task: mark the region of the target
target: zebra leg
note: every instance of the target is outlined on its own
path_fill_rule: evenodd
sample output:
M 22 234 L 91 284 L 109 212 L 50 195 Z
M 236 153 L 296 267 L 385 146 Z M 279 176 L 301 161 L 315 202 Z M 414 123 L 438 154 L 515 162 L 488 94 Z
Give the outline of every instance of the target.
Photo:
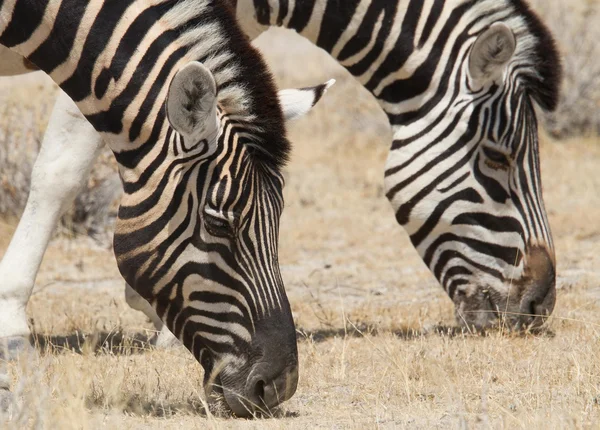
M 130 286 L 126 282 L 125 287 L 125 298 L 128 305 L 133 309 L 143 312 L 150 320 L 153 324 L 158 334 L 152 338 L 150 343 L 160 348 L 170 348 L 179 344 L 178 340 L 170 331 L 156 313 L 153 307 Z
M 7 250 L 0 263 L 0 360 L 4 363 L 31 349 L 29 342 L 30 331 L 26 313 L 26 307 L 33 288 L 37 273 L 47 246 L 59 217 L 72 201 L 80 188 L 86 181 L 93 163 L 103 144 L 101 137 L 85 119 L 76 106 L 66 94 L 61 93 L 56 101 L 41 148 L 32 172 L 30 191 L 25 209 Z M 0 368 L 0 391 L 6 391 L 8 387 L 6 369 Z

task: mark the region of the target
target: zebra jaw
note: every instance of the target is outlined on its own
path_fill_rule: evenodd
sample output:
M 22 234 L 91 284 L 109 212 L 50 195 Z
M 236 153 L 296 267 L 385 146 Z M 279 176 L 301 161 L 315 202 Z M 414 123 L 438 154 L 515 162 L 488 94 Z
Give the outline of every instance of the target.
M 460 287 L 449 293 L 455 304 L 455 314 L 457 322 L 462 326 L 470 330 L 482 331 L 494 327 L 518 331 L 537 329 L 544 324 L 554 309 L 556 299 L 555 280 L 555 266 L 553 252 L 543 247 L 530 247 L 528 251 L 526 269 L 519 279 L 509 280 L 499 284 L 490 279 L 482 282 L 481 286 L 473 285 Z
M 296 391 L 299 377 L 298 356 L 295 333 L 286 334 L 277 329 L 291 316 L 283 313 L 274 313 L 257 321 L 257 330 L 248 346 L 243 348 L 245 352 L 228 353 L 217 356 L 206 349 L 201 350 L 199 361 L 205 369 L 204 386 L 207 401 L 212 411 L 221 414 L 229 410 L 238 417 L 259 416 L 270 416 L 274 407 L 291 398 Z

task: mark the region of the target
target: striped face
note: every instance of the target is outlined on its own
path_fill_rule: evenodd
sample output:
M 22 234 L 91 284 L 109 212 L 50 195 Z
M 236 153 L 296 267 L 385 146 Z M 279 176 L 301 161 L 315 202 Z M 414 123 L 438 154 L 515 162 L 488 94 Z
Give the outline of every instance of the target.
M 280 273 L 277 254 L 279 221 L 283 208 L 283 179 L 279 167 L 261 145 L 255 143 L 252 125 L 216 106 L 216 85 L 210 72 L 198 62 L 191 62 L 174 76 L 165 105 L 169 126 L 161 153 L 164 158 L 149 175 L 158 181 L 154 185 L 150 179 L 134 193 L 126 184 L 115 235 L 115 251 L 121 272 L 130 285 L 152 304 L 171 330 L 205 367 L 206 387 L 211 399 L 220 394 L 226 406 L 238 415 L 246 415 L 260 408 L 269 408 L 291 397 L 297 386 L 298 368 L 295 328 Z M 284 118 L 293 118 L 307 112 L 327 89 L 326 84 L 313 88 L 283 91 L 281 95 Z
M 169 178 L 157 197 L 161 202 L 142 216 L 156 218 L 141 224 L 137 218 L 130 218 L 131 211 L 140 204 L 137 195 L 128 195 L 122 200 L 115 238 L 115 248 L 120 270 L 131 285 L 148 299 L 171 330 L 205 367 L 207 388 L 210 392 L 213 384 L 223 388 L 227 406 L 239 415 L 244 415 L 256 405 L 260 407 L 273 406 L 274 399 L 266 399 L 251 386 L 251 374 L 262 360 L 271 364 L 272 372 L 260 374 L 260 380 L 280 386 L 278 403 L 290 397 L 295 392 L 297 373 L 297 354 L 294 324 L 280 274 L 277 258 L 278 225 L 283 205 L 283 180 L 279 172 L 266 170 L 243 142 L 236 130 L 237 124 L 225 115 L 220 117 L 216 146 L 197 141 L 194 148 L 187 148 L 188 142 L 177 132 L 170 133 L 169 144 L 184 157 L 174 157 L 171 166 L 163 172 L 165 178 Z M 147 244 L 125 253 L 126 243 L 143 243 Z M 277 345 L 277 349 L 264 341 L 265 336 Z M 274 379 L 279 373 L 285 375 L 281 383 Z M 245 405 L 237 396 L 249 399 L 251 404 Z
M 559 58 L 550 33 L 523 0 L 427 0 L 385 1 L 365 0 L 341 1 L 234 0 L 238 17 L 248 35 L 257 36 L 270 24 L 292 28 L 331 54 L 372 93 L 388 116 L 395 137 L 386 168 L 385 186 L 398 220 L 408 231 L 418 251 L 455 303 L 458 321 L 466 326 L 486 327 L 503 317 L 514 327 L 538 325 L 553 309 L 555 297 L 554 251 L 542 199 L 538 155 L 537 125 L 533 107 L 534 100 L 544 109 L 552 110 L 557 104 L 561 70 Z
M 521 75 L 527 71 L 516 49 L 516 39 L 509 27 L 501 22 L 484 29 L 464 53 L 462 63 L 452 78 L 446 103 L 434 108 L 430 114 L 408 127 L 399 129 L 387 164 L 386 183 L 387 195 L 395 208 L 398 221 L 406 228 L 415 247 L 455 303 L 457 320 L 464 325 L 484 328 L 497 322 L 500 317 L 514 327 L 538 325 L 552 312 L 555 300 L 555 258 L 551 235 L 542 198 L 536 119 L 531 97 Z

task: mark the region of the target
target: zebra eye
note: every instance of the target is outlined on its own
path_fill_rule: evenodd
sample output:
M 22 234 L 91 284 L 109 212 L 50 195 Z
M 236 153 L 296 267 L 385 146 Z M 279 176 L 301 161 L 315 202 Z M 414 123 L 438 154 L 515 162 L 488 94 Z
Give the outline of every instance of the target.
M 511 162 L 507 155 L 497 150 L 488 147 L 484 147 L 483 152 L 485 156 L 485 162 L 487 166 L 495 170 L 507 170 L 510 166 Z
M 205 213 L 205 217 L 204 222 L 206 230 L 212 235 L 218 237 L 226 237 L 231 238 L 235 236 L 235 232 L 232 226 L 229 221 L 225 219 L 211 214 Z

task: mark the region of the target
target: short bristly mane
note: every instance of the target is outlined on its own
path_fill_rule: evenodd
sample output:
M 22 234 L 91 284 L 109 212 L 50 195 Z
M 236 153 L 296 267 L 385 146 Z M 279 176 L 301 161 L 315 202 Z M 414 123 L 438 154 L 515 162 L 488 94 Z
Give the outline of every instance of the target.
M 547 27 L 538 16 L 524 0 L 508 0 L 515 10 L 523 19 L 529 34 L 533 40 L 532 46 L 527 46 L 526 52 L 522 52 L 523 57 L 527 58 L 534 73 L 526 73 L 521 76 L 527 92 L 544 110 L 551 111 L 555 110 L 559 100 L 562 77 L 562 69 L 560 56 L 555 41 Z
M 257 49 L 253 47 L 247 35 L 242 32 L 235 16 L 235 11 L 229 2 L 223 1 L 222 13 L 225 15 L 224 20 L 232 36 L 234 49 L 240 64 L 239 76 L 245 80 L 250 88 L 246 88 L 252 96 L 249 106 L 250 112 L 256 113 L 259 127 L 258 134 L 259 141 L 248 142 L 260 148 L 268 157 L 257 155 L 263 162 L 278 168 L 282 167 L 288 160 L 291 147 L 285 133 L 285 125 L 277 93 L 277 89 L 272 75 L 268 69 L 265 61 Z M 223 104 L 225 101 L 218 100 Z
M 268 69 L 262 56 L 239 27 L 233 6 L 228 1 L 219 1 L 219 6 L 215 8 L 215 13 L 222 15 L 222 22 L 227 30 L 231 41 L 230 45 L 238 64 L 238 78 L 225 86 L 231 85 L 238 79 L 245 81 L 243 87 L 249 96 L 247 108 L 253 125 L 257 127 L 254 141 L 248 143 L 255 147 L 259 147 L 261 151 L 252 151 L 262 162 L 274 168 L 281 168 L 288 160 L 291 146 L 286 136 L 284 121 L 273 76 Z M 226 110 L 233 110 L 237 101 L 223 97 L 224 87 L 217 82 L 219 89 L 219 104 Z
M 249 39 L 240 29 L 235 16 L 235 12 L 227 1 L 219 0 L 200 5 L 192 0 L 184 0 L 178 12 L 173 11 L 169 19 L 169 25 L 179 28 L 182 40 L 186 38 L 186 33 L 194 34 L 196 28 L 208 28 L 198 26 L 205 15 L 199 9 L 207 8 L 203 12 L 210 10 L 210 19 L 220 27 L 214 31 L 220 36 L 214 39 L 217 42 L 205 49 L 206 40 L 202 41 L 203 49 L 199 50 L 201 58 L 194 58 L 194 46 L 189 49 L 190 59 L 195 59 L 205 64 L 207 68 L 213 72 L 217 84 L 218 94 L 217 100 L 220 107 L 228 114 L 237 119 L 246 130 L 244 137 L 257 160 L 273 168 L 281 168 L 288 159 L 290 144 L 285 135 L 284 120 L 273 78 L 262 56 L 251 44 Z M 219 51 L 219 45 L 226 40 L 226 55 Z M 210 38 L 210 31 L 204 31 L 202 39 Z M 190 19 L 181 18 L 184 14 L 189 14 Z M 193 43 L 193 35 L 188 40 Z

